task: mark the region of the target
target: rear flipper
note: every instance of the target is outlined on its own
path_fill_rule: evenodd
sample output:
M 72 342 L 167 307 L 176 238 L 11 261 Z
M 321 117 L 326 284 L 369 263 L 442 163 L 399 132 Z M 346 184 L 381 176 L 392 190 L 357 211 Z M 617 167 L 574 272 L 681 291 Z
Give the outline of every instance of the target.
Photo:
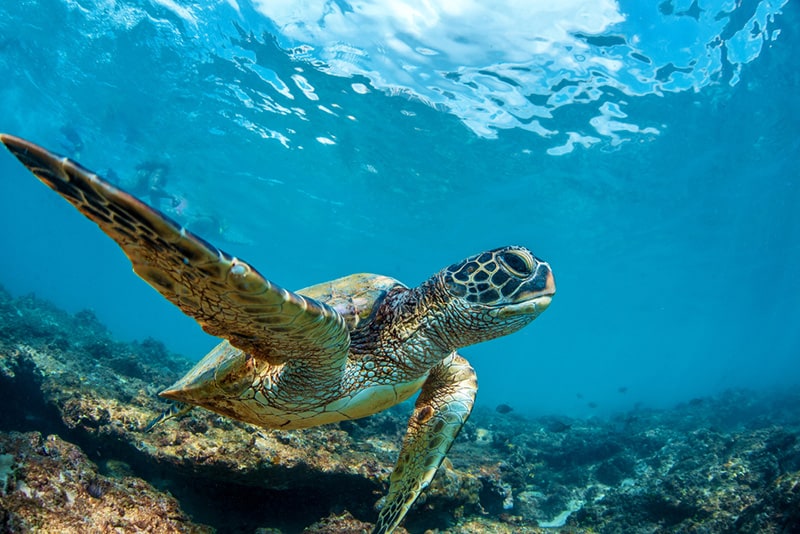
M 158 416 L 149 422 L 142 431 L 146 433 L 151 431 L 156 426 L 172 418 L 183 416 L 190 411 L 195 408 L 195 406 L 188 404 L 177 402 L 171 402 L 169 408 L 165 410 Z
M 477 390 L 475 371 L 466 360 L 455 352 L 432 370 L 422 389 L 412 414 L 395 469 L 391 475 L 389 491 L 372 534 L 387 534 L 393 531 L 402 520 L 423 489 L 427 487 L 463 425 L 469 417 Z

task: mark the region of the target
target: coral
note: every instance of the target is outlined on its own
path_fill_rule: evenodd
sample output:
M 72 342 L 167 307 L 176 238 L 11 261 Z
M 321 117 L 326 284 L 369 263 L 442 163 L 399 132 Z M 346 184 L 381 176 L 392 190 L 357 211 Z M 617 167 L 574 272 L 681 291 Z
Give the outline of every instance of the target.
M 209 527 L 193 523 L 180 509 L 177 501 L 169 495 L 159 492 L 142 480 L 130 477 L 114 478 L 100 475 L 95 465 L 75 446 L 52 435 L 45 438 L 37 432 L 23 433 L 0 433 L 0 449 L 8 452 L 2 456 L 9 458 L 4 492 L 0 492 L 0 532 L 55 532 L 66 533 L 101 532 L 210 533 Z
M 156 339 L 129 344 L 115 341 L 90 311 L 71 316 L 31 296 L 14 299 L 0 288 L 0 387 L 6 403 L 0 417 L 0 531 L 80 531 L 87 523 L 120 525 L 119 530 L 145 531 L 159 520 L 160 531 L 207 531 L 206 523 L 222 531 L 277 533 L 367 532 L 377 516 L 374 503 L 384 494 L 412 406 L 407 403 L 368 418 L 299 431 L 268 430 L 233 421 L 199 409 L 145 433 L 141 429 L 167 406 L 156 395 L 190 367 L 190 361 L 171 353 Z M 576 420 L 563 417 L 525 418 L 515 410 L 476 409 L 430 485 L 410 511 L 404 524 L 410 533 L 546 532 L 545 524 L 582 532 L 800 532 L 800 395 L 795 392 L 768 395 L 734 389 L 713 398 L 694 399 L 671 410 L 637 410 L 605 419 Z M 99 468 L 86 459 L 87 454 L 98 461 Z
M 317 522 L 303 530 L 303 534 L 367 534 L 371 531 L 372 525 L 355 519 L 348 511 L 340 514 L 334 514 L 322 520 Z M 407 531 L 401 527 L 394 531 L 397 534 L 407 534 Z

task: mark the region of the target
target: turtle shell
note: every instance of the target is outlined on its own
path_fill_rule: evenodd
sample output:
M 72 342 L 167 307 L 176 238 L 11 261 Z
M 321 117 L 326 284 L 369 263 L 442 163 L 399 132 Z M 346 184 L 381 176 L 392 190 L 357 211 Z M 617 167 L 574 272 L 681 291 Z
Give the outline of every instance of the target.
M 393 278 L 386 276 L 368 273 L 357 273 L 302 289 L 295 293 L 299 294 L 325 304 L 336 310 L 344 319 L 349 330 L 352 331 L 371 318 L 377 306 L 389 291 L 397 287 L 405 288 L 405 285 Z

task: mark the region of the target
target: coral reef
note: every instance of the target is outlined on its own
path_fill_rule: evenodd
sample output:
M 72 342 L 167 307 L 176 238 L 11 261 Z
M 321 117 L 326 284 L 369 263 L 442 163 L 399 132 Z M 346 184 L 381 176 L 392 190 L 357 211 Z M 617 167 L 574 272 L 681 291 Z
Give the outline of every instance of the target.
M 365 419 L 297 431 L 267 430 L 236 422 L 199 409 L 143 433 L 144 426 L 167 406 L 156 395 L 189 368 L 192 362 L 170 353 L 155 339 L 132 344 L 116 342 L 89 310 L 71 315 L 33 297 L 14 298 L 0 289 L 0 387 L 7 405 L 0 412 L 0 532 L 50 531 L 79 532 L 90 522 L 102 531 L 301 533 L 368 532 L 377 515 L 375 504 L 384 492 L 412 406 L 406 404 Z M 732 391 L 714 398 L 694 400 L 669 411 L 637 410 L 608 419 L 524 418 L 509 408 L 498 411 L 477 408 L 434 480 L 410 512 L 403 526 L 411 533 L 544 532 L 555 526 L 578 532 L 706 532 L 729 531 L 800 532 L 800 395 L 790 391 L 782 395 Z
M 24 433 L 0 433 L 0 506 L 0 528 L 4 532 L 113 532 L 209 533 L 213 531 L 208 527 L 192 523 L 172 496 L 159 492 L 143 480 L 129 476 L 103 476 L 81 450 L 53 435 L 45 437 L 36 432 Z

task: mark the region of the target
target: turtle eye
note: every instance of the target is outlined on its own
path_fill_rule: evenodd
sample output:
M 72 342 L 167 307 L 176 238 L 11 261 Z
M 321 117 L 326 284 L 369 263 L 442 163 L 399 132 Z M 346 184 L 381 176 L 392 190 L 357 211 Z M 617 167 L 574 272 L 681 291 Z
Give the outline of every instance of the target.
M 522 278 L 530 276 L 533 272 L 533 265 L 529 258 L 517 252 L 512 251 L 508 251 L 498 255 L 498 259 L 507 269 L 510 273 Z

